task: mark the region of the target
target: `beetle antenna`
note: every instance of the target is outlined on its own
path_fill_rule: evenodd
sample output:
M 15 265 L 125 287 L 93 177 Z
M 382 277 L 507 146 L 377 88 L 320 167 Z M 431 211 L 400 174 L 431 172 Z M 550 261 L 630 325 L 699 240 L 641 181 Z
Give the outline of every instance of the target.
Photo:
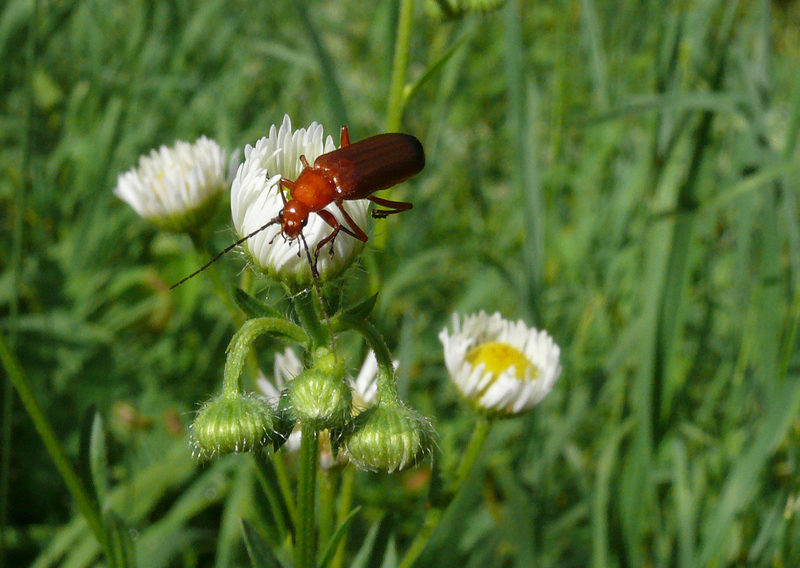
M 252 237 L 274 224 L 280 222 L 280 217 L 276 217 L 264 225 L 227 247 L 219 253 L 203 266 L 191 274 L 187 276 L 175 284 L 169 287 L 171 291 L 208 268 L 223 256 Z
M 324 304 L 319 278 L 319 273 L 316 266 L 316 262 L 312 259 L 311 254 L 303 233 L 301 232 L 299 236 L 301 240 L 311 269 L 312 277 L 319 301 L 322 312 L 329 330 L 331 342 L 331 350 L 336 358 L 335 338 L 333 332 L 331 322 Z

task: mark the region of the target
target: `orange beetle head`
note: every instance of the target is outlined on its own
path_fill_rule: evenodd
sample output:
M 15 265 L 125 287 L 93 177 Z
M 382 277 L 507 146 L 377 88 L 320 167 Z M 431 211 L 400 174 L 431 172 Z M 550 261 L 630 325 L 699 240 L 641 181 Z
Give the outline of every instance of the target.
M 308 221 L 309 211 L 303 204 L 295 200 L 289 200 L 282 211 L 279 216 L 282 233 L 290 240 L 297 238 Z

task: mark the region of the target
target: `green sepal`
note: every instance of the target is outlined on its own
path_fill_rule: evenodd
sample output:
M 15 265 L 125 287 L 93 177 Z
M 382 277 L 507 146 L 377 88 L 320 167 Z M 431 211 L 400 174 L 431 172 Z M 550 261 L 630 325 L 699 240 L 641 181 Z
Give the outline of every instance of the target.
M 341 319 L 353 318 L 361 320 L 366 319 L 372 311 L 377 302 L 378 292 L 372 296 L 338 314 L 331 319 L 331 324 L 335 331 L 341 327 Z
M 235 285 L 231 284 L 231 289 L 234 301 L 241 310 L 250 318 L 259 318 L 263 317 L 280 318 L 284 316 L 276 309 L 259 300 L 248 294 L 243 290 Z

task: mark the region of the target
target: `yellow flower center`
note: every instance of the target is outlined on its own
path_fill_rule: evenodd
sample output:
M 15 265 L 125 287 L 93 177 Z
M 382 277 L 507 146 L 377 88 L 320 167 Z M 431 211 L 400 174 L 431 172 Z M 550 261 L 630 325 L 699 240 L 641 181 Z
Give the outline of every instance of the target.
M 474 367 L 481 364 L 485 364 L 485 370 L 497 376 L 513 365 L 515 370 L 516 377 L 521 380 L 525 380 L 527 370 L 530 369 L 530 378 L 535 379 L 538 375 L 538 370 L 520 351 L 507 343 L 495 342 L 488 342 L 479 345 L 469 351 L 466 355 L 466 360 Z

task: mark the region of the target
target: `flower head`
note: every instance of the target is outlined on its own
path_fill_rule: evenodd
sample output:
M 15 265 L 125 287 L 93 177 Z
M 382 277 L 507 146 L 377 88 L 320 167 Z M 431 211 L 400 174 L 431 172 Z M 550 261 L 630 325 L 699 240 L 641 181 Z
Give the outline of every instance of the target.
M 401 403 L 379 403 L 356 417 L 352 425 L 352 431 L 345 436 L 344 444 L 348 457 L 358 467 L 365 470 L 394 472 L 416 465 L 433 451 L 435 432 L 426 418 Z
M 191 443 L 193 447 L 193 455 L 200 460 L 205 460 L 230 453 L 258 451 L 270 445 L 275 437 L 274 426 L 274 412 L 268 403 L 259 396 L 238 394 L 231 396 L 223 395 L 206 402 L 199 411 L 191 427 Z
M 207 222 L 215 212 L 218 198 L 227 188 L 225 160 L 225 153 L 216 142 L 203 136 L 193 144 L 178 141 L 172 149 L 162 145 L 158 150 L 152 150 L 149 155 L 140 157 L 139 166 L 119 176 L 114 194 L 127 203 L 143 218 L 163 229 L 178 232 L 195 229 Z
M 560 373 L 560 349 L 546 332 L 527 327 L 522 321 L 512 322 L 503 319 L 498 312 L 491 316 L 482 312 L 464 317 L 463 322 L 454 313 L 452 336 L 446 328 L 438 335 L 443 344 L 445 363 L 451 377 L 463 396 L 481 410 L 498 414 L 517 414 L 536 405 L 550 392 Z
M 293 132 L 289 117 L 285 116 L 280 129 L 272 126 L 268 137 L 263 137 L 253 146 L 245 147 L 245 161 L 240 166 L 231 188 L 231 207 L 234 226 L 239 236 L 244 238 L 278 217 L 285 205 L 280 182 L 281 176 L 295 181 L 303 169 L 299 156 L 304 156 L 312 165 L 318 156 L 337 149 L 330 135 L 323 144 L 323 127 L 315 122 L 306 129 L 302 128 Z M 280 224 L 276 223 L 252 236 L 243 245 L 245 252 L 257 269 L 276 279 L 302 284 L 311 283 L 312 274 L 301 239 L 289 240 L 282 237 Z M 363 246 L 362 242 L 341 231 L 335 238 L 333 256 L 329 255 L 329 244 L 320 251 L 317 267 L 322 279 L 329 279 L 337 275 L 349 265 Z M 302 233 L 310 252 L 314 253 L 319 242 L 331 234 L 333 230 L 319 215 L 311 213 Z M 355 223 L 363 227 L 366 221 L 369 201 L 365 200 L 347 200 L 343 206 Z M 342 224 L 347 226 L 339 209 L 333 202 L 326 209 Z

